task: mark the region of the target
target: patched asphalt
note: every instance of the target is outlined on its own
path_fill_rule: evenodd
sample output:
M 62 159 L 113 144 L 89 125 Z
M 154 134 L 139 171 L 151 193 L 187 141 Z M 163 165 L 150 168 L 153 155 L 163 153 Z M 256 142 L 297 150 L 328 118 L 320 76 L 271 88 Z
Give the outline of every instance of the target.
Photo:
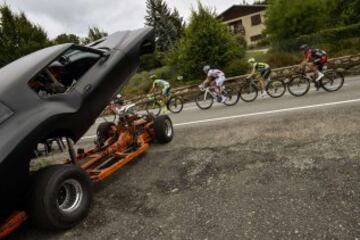
M 360 103 L 354 103 L 345 105 L 252 117 L 176 128 L 175 137 L 172 143 L 165 145 L 154 144 L 147 153 L 103 183 L 96 186 L 94 202 L 88 218 L 73 229 L 63 232 L 44 232 L 25 226 L 11 238 L 14 239 L 34 240 L 51 239 L 107 239 L 111 240 L 122 239 L 300 239 L 360 239 L 360 128 Z

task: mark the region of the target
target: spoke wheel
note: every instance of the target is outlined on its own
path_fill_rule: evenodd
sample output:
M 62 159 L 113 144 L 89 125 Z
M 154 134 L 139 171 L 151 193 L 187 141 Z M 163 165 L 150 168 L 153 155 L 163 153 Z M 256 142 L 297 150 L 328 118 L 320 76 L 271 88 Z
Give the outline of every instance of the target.
M 266 91 L 269 96 L 273 98 L 278 98 L 282 97 L 285 93 L 286 91 L 286 87 L 285 83 L 281 80 L 273 80 L 269 82 L 266 87 Z
M 330 72 L 326 72 L 325 75 L 321 80 L 321 85 L 324 90 L 329 92 L 333 92 L 337 91 L 343 87 L 344 83 L 344 77 L 341 73 L 334 71 L 328 71 Z
M 249 83 L 240 88 L 240 97 L 243 101 L 247 102 L 251 102 L 255 101 L 258 96 L 258 91 L 259 91 L 257 86 L 253 83 Z
M 210 94 L 206 94 L 206 92 L 202 92 L 197 96 L 195 100 L 196 104 L 200 109 L 205 110 L 211 108 L 214 102 L 214 100 Z
M 183 102 L 181 98 L 177 97 L 171 97 L 168 101 L 167 106 L 170 112 L 175 113 L 180 113 L 183 109 Z
M 226 88 L 223 93 L 223 94 L 226 98 L 225 102 L 223 103 L 227 106 L 232 106 L 237 104 L 240 98 L 240 96 L 239 92 L 232 88 Z
M 161 104 L 159 102 L 155 101 L 151 101 L 146 104 L 146 111 L 147 113 L 155 116 L 159 116 L 161 112 Z
M 308 78 L 300 75 L 296 76 L 290 80 L 287 87 L 290 94 L 296 97 L 304 96 L 309 90 L 310 88 L 310 82 Z

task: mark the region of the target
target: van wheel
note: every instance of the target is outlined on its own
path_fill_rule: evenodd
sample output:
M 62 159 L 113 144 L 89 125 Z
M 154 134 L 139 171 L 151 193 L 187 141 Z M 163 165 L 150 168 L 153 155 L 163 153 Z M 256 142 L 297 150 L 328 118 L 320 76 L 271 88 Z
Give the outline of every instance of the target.
M 55 165 L 43 169 L 36 173 L 33 180 L 32 189 L 29 200 L 29 213 L 32 223 L 37 227 L 52 230 L 58 230 L 71 228 L 85 218 L 89 211 L 92 200 L 92 186 L 89 178 L 85 171 L 78 167 L 73 165 Z
M 173 125 L 171 120 L 167 115 L 163 115 L 158 117 L 154 120 L 154 127 L 156 139 L 161 143 L 166 143 L 170 142 L 173 138 L 174 131 L 173 129 Z

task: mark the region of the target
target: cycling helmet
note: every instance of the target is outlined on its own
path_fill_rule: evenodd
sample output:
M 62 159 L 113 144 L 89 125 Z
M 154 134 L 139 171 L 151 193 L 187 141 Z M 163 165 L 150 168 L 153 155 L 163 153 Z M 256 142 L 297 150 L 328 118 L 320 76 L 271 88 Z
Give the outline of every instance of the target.
M 156 75 L 152 75 L 151 74 L 150 79 L 154 80 L 158 77 Z
M 306 44 L 304 44 L 300 46 L 300 50 L 305 51 L 309 49 L 310 47 Z
M 210 68 L 210 66 L 208 65 L 204 66 L 203 69 L 204 73 L 208 74 L 207 73 L 209 72 Z
M 255 63 L 256 62 L 255 58 L 250 58 L 249 60 L 248 58 L 248 63 L 251 64 Z

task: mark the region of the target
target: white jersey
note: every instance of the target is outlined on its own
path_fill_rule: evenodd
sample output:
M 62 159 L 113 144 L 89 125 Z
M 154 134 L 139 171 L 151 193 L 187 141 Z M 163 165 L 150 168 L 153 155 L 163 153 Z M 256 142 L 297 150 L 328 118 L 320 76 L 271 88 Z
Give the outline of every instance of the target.
M 225 74 L 221 71 L 217 69 L 210 69 L 208 73 L 208 77 L 214 78 L 215 80 L 217 79 L 221 79 L 225 78 Z

